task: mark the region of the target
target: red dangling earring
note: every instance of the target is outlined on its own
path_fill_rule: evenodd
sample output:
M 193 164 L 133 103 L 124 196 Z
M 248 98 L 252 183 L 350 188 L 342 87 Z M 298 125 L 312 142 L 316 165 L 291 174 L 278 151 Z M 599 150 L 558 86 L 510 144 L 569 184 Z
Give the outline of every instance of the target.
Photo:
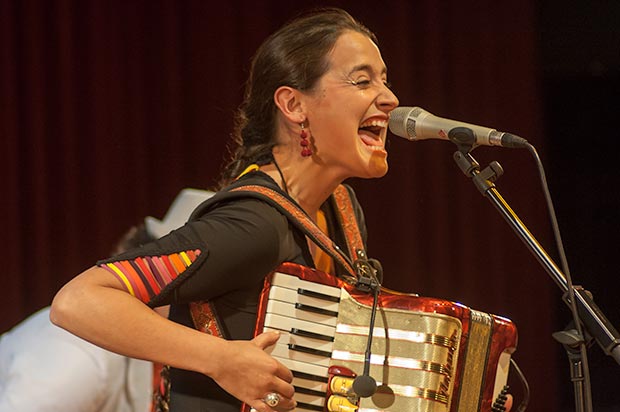
M 307 157 L 312 155 L 312 151 L 310 147 L 310 143 L 308 139 L 307 138 L 308 136 L 303 123 L 300 124 L 301 128 L 300 137 L 301 138 L 300 142 L 300 146 L 302 147 L 301 155 L 304 157 Z

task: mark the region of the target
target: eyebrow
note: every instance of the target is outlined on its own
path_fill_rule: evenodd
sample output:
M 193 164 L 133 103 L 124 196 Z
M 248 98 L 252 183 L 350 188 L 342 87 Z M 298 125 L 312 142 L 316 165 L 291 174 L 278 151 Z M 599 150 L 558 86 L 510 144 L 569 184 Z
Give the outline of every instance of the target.
M 361 71 L 374 72 L 374 70 L 371 65 L 367 64 L 360 64 L 355 66 L 354 66 L 349 73 L 349 75 L 351 75 L 356 72 Z M 384 65 L 380 73 L 381 74 L 387 74 L 387 69 Z

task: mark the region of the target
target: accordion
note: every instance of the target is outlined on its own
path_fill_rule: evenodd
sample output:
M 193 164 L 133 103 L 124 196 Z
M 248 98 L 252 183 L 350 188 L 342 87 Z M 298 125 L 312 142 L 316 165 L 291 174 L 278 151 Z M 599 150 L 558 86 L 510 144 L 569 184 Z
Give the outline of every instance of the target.
M 281 336 L 277 344 L 266 350 L 293 372 L 297 411 L 362 412 L 446 411 L 463 412 L 490 411 L 493 403 L 507 381 L 510 358 L 516 347 L 517 337 L 516 327 L 508 319 L 477 311 L 457 303 L 382 289 L 379 295 L 371 349 L 369 374 L 377 381 L 377 390 L 371 397 L 360 398 L 352 391 L 352 381 L 363 372 L 373 299 L 373 295 L 359 291 L 349 284 L 328 274 L 296 264 L 286 263 L 266 278 L 260 300 L 255 335 L 270 330 L 278 330 Z M 243 411 L 251 410 L 244 404 Z

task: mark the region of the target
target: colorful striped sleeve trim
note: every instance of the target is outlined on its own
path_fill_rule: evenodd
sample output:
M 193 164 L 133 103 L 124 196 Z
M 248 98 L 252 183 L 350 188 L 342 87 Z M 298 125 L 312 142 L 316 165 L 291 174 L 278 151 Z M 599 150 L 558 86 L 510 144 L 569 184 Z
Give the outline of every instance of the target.
M 166 286 L 187 270 L 198 258 L 201 252 L 199 249 L 194 249 L 165 255 L 153 256 L 142 256 L 126 260 L 119 260 L 100 264 L 99 266 L 109 271 L 120 280 L 128 292 L 145 303 L 148 303 L 153 297 L 158 295 L 162 290 Z

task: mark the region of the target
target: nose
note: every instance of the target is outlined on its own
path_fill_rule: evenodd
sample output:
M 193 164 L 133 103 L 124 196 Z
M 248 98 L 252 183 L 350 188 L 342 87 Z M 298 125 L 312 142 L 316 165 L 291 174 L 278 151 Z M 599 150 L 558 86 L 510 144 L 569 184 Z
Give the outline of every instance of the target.
M 394 109 L 399 106 L 399 100 L 393 92 L 387 85 L 383 85 L 382 91 L 378 97 L 377 102 L 378 107 L 383 111 L 387 113 L 391 112 Z

